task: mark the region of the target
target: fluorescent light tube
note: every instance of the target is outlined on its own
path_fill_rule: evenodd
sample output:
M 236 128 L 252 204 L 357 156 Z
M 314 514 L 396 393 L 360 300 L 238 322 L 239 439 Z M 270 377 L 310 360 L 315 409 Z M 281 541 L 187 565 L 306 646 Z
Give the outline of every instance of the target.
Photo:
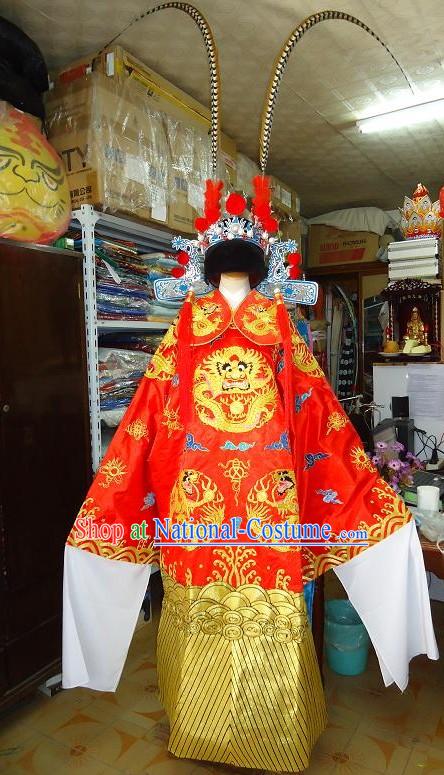
M 444 98 L 400 109 L 379 115 L 361 119 L 356 122 L 357 127 L 361 133 L 368 133 L 399 129 L 418 124 L 429 122 L 439 118 L 444 118 Z

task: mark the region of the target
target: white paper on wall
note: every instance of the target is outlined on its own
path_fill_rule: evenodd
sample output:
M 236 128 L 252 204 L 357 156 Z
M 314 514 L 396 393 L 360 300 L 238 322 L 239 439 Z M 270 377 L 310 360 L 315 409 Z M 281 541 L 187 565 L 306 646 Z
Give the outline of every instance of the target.
M 409 366 L 407 372 L 407 384 L 409 400 L 410 416 L 415 417 L 444 418 L 444 369 L 437 368 L 436 364 L 422 365 L 418 365 Z

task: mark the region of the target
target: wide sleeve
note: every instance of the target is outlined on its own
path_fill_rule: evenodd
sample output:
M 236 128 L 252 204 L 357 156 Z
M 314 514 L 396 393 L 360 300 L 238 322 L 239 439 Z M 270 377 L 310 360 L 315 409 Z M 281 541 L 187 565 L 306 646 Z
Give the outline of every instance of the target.
M 292 405 L 290 413 L 290 435 L 294 466 L 297 479 L 300 519 L 301 523 L 313 526 L 313 546 L 303 547 L 303 573 L 306 579 L 314 578 L 330 568 L 347 561 L 393 533 L 411 520 L 411 515 L 402 500 L 382 478 L 365 453 L 360 439 L 337 399 L 315 358 L 297 333 L 292 331 Z M 316 536 L 320 544 L 327 537 L 327 545 L 314 546 Z
M 170 396 L 176 369 L 176 326 L 172 325 L 167 333 L 152 360 L 117 430 L 87 494 L 68 537 L 65 549 L 63 603 L 63 639 L 62 678 L 64 687 L 83 686 L 105 691 L 114 691 L 117 687 L 148 583 L 152 563 L 158 559 L 153 544 L 154 518 L 157 514 L 156 483 L 152 481 L 150 459 L 156 444 L 163 410 Z
M 431 618 L 429 597 L 422 551 L 413 519 L 386 539 L 344 564 L 336 566 L 334 570 L 347 592 L 349 598 L 365 625 L 376 650 L 385 686 L 395 682 L 402 691 L 407 687 L 409 674 L 409 662 L 415 655 L 426 654 L 431 659 L 438 659 L 439 655 Z
M 292 405 L 290 415 L 290 437 L 298 488 L 300 519 L 308 545 L 301 548 L 303 575 L 306 580 L 315 578 L 333 567 L 366 625 L 378 655 L 385 682 L 395 682 L 404 689 L 408 679 L 408 662 L 415 654 L 426 653 L 432 658 L 438 657 L 431 616 L 423 558 L 414 522 L 403 501 L 381 477 L 365 453 L 360 439 L 333 392 L 316 360 L 297 333 L 292 334 Z

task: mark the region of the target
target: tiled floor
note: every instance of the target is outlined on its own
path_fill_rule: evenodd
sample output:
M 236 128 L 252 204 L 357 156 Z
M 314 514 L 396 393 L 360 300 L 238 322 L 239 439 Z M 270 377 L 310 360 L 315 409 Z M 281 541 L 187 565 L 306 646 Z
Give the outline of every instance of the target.
M 168 721 L 156 695 L 155 619 L 153 624 L 141 624 L 135 634 L 122 680 L 116 693 L 100 693 L 84 689 L 63 691 L 51 699 L 40 696 L 0 719 L 0 771 L 12 775 L 60 775 L 71 772 L 75 775 L 98 775 L 112 773 L 163 775 L 228 775 L 234 771 L 224 767 L 176 759 L 167 753 Z M 395 688 L 384 689 L 374 654 L 364 675 L 353 678 L 341 677 L 325 669 L 329 724 L 313 752 L 307 775 L 368 775 L 375 773 L 394 775 L 444 775 L 444 670 L 442 662 L 431 662 L 421 657 L 413 661 L 409 688 L 403 695 Z M 434 603 L 433 610 L 436 633 L 444 654 L 444 603 Z

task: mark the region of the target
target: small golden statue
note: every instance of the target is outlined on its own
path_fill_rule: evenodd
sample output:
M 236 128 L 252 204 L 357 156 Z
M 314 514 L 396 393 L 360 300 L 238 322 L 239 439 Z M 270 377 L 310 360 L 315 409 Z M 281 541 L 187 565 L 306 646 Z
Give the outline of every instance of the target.
M 412 310 L 410 319 L 407 323 L 406 333 L 403 338 L 406 340 L 415 340 L 421 344 L 419 345 L 428 345 L 427 336 L 427 332 L 422 320 L 418 309 L 415 305 Z

